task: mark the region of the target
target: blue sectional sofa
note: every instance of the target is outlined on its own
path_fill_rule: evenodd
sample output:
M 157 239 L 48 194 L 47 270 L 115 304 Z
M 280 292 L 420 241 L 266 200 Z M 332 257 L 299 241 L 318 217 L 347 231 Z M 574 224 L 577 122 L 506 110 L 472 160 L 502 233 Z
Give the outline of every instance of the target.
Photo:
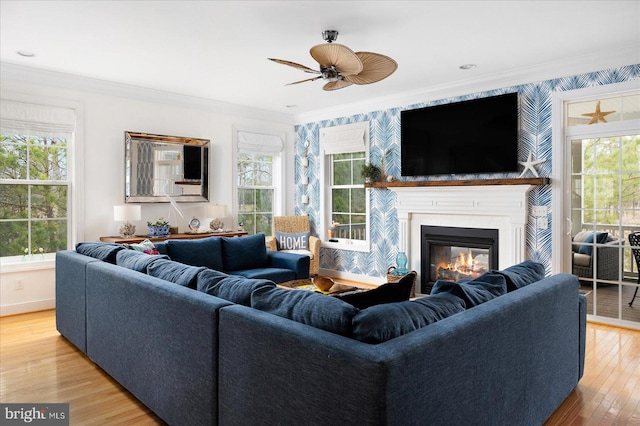
M 74 251 L 59 252 L 56 259 L 57 323 L 59 332 L 170 425 L 307 425 L 542 424 L 577 384 L 583 373 L 586 319 L 585 298 L 579 295 L 576 276 L 564 274 L 543 278 L 538 265 L 528 262 L 463 284 L 436 283 L 433 295 L 415 300 L 376 305 L 362 310 L 338 298 L 311 292 L 278 288 L 272 281 L 232 275 L 200 265 L 188 265 L 162 255 L 151 256 L 104 244 L 87 255 Z

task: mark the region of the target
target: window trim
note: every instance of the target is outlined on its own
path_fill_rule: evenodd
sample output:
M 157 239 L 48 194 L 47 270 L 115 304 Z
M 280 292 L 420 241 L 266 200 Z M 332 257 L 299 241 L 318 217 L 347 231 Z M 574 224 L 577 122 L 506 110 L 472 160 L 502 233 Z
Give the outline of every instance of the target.
M 327 207 L 331 205 L 331 192 L 329 189 L 331 186 L 331 156 L 333 153 L 326 153 L 327 140 L 332 138 L 337 134 L 361 134 L 363 139 L 363 143 L 365 155 L 365 161 L 369 162 L 370 146 L 370 125 L 369 121 L 320 129 L 320 154 L 321 158 L 320 165 L 320 215 L 319 231 L 321 242 L 321 246 L 325 248 L 361 252 L 369 252 L 371 246 L 370 237 L 370 206 L 371 188 L 365 188 L 365 232 L 366 236 L 365 240 L 342 240 L 338 242 L 328 242 L 328 229 L 331 222 L 331 217 L 332 211 Z M 353 142 L 350 146 L 354 147 Z

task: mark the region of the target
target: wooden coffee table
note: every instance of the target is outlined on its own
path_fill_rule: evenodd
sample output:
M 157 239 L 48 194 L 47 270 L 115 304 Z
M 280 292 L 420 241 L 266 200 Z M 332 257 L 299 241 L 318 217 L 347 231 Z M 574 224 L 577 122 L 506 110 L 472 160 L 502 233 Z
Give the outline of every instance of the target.
M 312 282 L 310 278 L 309 279 L 295 280 L 279 284 L 278 287 L 286 289 L 297 290 L 303 290 L 316 292 L 331 295 L 343 294 L 366 291 L 368 289 L 362 287 L 340 283 L 336 283 L 327 291 L 323 291 L 317 288 Z

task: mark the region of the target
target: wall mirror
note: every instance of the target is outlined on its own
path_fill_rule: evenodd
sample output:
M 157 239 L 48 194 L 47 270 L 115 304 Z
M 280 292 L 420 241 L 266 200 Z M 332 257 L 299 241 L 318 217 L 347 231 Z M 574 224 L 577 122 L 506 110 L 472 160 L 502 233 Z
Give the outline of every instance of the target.
M 168 202 L 172 200 L 179 202 L 203 202 L 209 200 L 208 170 L 209 160 L 209 139 L 202 139 L 131 132 L 126 131 L 125 136 L 125 202 L 143 203 L 148 202 Z

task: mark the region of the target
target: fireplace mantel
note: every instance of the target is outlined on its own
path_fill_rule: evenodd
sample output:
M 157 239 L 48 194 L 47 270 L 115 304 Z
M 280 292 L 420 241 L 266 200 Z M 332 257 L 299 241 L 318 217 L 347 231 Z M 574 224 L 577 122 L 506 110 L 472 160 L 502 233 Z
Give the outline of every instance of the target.
M 419 226 L 418 222 L 412 225 L 413 218 L 420 215 L 422 224 L 449 226 L 459 226 L 462 220 L 464 226 L 487 228 L 487 223 L 498 223 L 501 229 L 499 262 L 501 268 L 515 264 L 525 260 L 527 214 L 528 207 L 527 194 L 538 183 L 523 183 L 521 179 L 516 179 L 517 184 L 470 185 L 454 186 L 389 186 L 388 189 L 396 193 L 396 206 L 399 222 L 399 250 L 408 253 L 410 264 L 414 269 L 420 264 L 419 241 L 411 242 L 412 226 Z
M 505 178 L 503 179 L 487 179 L 465 180 L 442 180 L 420 181 L 404 181 L 382 182 L 369 182 L 365 183 L 365 187 L 372 188 L 385 188 L 410 187 L 455 186 L 481 186 L 524 185 L 546 185 L 550 183 L 550 178 Z

